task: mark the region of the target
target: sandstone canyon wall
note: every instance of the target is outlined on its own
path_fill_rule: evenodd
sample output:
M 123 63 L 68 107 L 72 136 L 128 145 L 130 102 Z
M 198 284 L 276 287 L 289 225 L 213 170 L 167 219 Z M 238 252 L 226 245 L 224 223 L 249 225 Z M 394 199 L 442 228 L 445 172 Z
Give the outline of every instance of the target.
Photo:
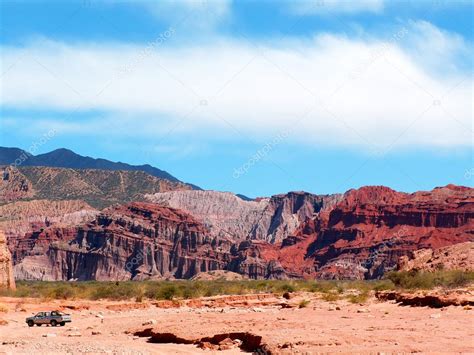
M 401 257 L 413 258 L 419 248 L 434 250 L 459 243 L 474 242 L 474 189 L 449 185 L 431 191 L 409 194 L 397 192 L 386 187 L 374 186 L 349 191 L 343 195 L 320 196 L 302 192 L 295 192 L 254 201 L 245 201 L 232 194 L 209 191 L 179 191 L 146 195 L 145 198 L 157 203 L 135 202 L 114 206 L 92 213 L 88 218 L 67 223 L 63 220 L 41 225 L 37 228 L 29 226 L 25 233 L 9 239 L 9 246 L 13 254 L 15 275 L 19 279 L 60 280 L 111 280 L 179 278 L 189 278 L 201 272 L 216 270 L 228 270 L 254 279 L 311 278 L 333 278 L 369 279 L 381 277 L 385 272 L 396 268 Z M 11 205 L 7 211 L 16 210 Z
M 339 194 L 331 195 L 317 195 L 305 192 L 292 192 L 267 198 L 261 198 L 254 201 L 246 201 L 231 193 L 212 191 L 173 191 L 161 193 L 152 194 L 144 196 L 151 202 L 183 210 L 196 217 L 209 227 L 211 233 L 216 236 L 228 236 L 239 240 L 243 239 L 262 240 L 271 243 L 278 243 L 294 232 L 305 219 L 313 217 L 321 211 L 331 208 L 343 196 Z
M 190 215 L 182 211 L 157 205 L 137 202 L 104 210 L 91 222 L 81 226 L 70 228 L 50 228 L 27 235 L 23 242 L 12 246 L 16 262 L 15 271 L 19 278 L 28 279 L 57 280 L 114 280 L 176 278 L 189 278 L 202 271 L 225 269 L 233 243 L 231 239 L 220 239 L 210 236 L 207 229 Z
M 321 278 L 380 278 L 385 272 L 395 269 L 400 257 L 409 255 L 415 250 L 423 248 L 435 249 L 463 242 L 474 241 L 474 189 L 451 185 L 426 192 L 419 192 L 411 194 L 401 193 L 382 186 L 369 187 L 348 191 L 343 198 L 330 212 L 326 218 L 317 218 L 303 224 L 298 234 L 301 241 L 300 249 L 304 245 L 304 261 L 311 260 L 315 269 L 311 274 Z

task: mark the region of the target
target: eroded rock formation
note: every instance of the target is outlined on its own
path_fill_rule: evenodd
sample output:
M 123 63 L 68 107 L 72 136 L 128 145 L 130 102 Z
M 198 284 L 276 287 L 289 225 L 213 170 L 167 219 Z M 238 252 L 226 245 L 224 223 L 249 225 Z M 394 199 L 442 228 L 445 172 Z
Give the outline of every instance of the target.
M 66 280 L 72 279 L 87 280 L 118 280 L 168 277 L 187 278 L 204 271 L 224 269 L 228 261 L 233 242 L 229 239 L 211 237 L 204 226 L 187 213 L 174 209 L 146 203 L 133 203 L 110 208 L 97 215 L 93 222 L 74 228 L 48 228 L 40 232 L 33 233 L 24 238 L 23 245 L 13 246 L 16 263 L 15 270 L 19 278 L 49 280 L 53 279 Z
M 152 198 L 161 204 L 137 202 L 110 207 L 95 215 L 93 220 L 76 224 L 55 223 L 27 233 L 10 244 L 15 264 L 15 275 L 21 279 L 66 280 L 72 279 L 115 280 L 159 278 L 189 278 L 201 272 L 228 270 L 252 278 L 350 278 L 354 279 L 377 278 L 396 267 L 401 257 L 412 256 L 415 251 L 422 248 L 436 249 L 460 243 L 474 242 L 474 189 L 450 185 L 431 191 L 408 194 L 377 186 L 348 191 L 344 196 L 319 196 L 303 193 L 291 193 L 257 201 L 244 201 L 231 194 L 197 191 L 154 194 Z M 181 205 L 186 211 L 172 207 Z
M 12 243 L 14 239 L 21 238 L 27 233 L 54 225 L 63 227 L 77 225 L 93 219 L 95 215 L 99 212 L 83 201 L 79 200 L 62 200 L 58 201 L 42 200 L 33 200 L 29 201 L 21 201 L 9 203 L 0 206 L 0 229 L 6 231 L 7 240 Z
M 465 242 L 437 249 L 422 249 L 414 251 L 408 255 L 400 258 L 399 262 L 398 269 L 405 271 L 415 270 L 418 271 L 453 270 L 474 271 L 474 242 Z
M 12 258 L 6 242 L 6 238 L 4 233 L 0 230 L 0 288 L 7 287 L 5 288 L 15 289 L 15 280 L 13 274 Z
M 306 222 L 301 228 L 299 235 L 305 253 L 304 260 L 314 260 L 314 276 L 326 278 L 374 278 L 382 276 L 385 272 L 396 268 L 399 258 L 421 248 L 436 248 L 474 240 L 474 189 L 449 185 L 429 192 L 418 192 L 411 194 L 400 193 L 385 187 L 368 187 L 348 191 L 340 202 L 331 210 L 326 219 L 320 218 Z
M 147 200 L 155 203 L 180 209 L 191 214 L 208 226 L 213 236 L 229 236 L 235 239 L 263 240 L 272 243 L 278 243 L 294 232 L 302 222 L 318 213 L 323 209 L 328 209 L 340 199 L 341 195 L 316 195 L 304 192 L 292 192 L 285 194 L 272 196 L 271 198 L 261 198 L 255 201 L 246 201 L 231 193 L 212 191 L 173 191 L 146 195 Z

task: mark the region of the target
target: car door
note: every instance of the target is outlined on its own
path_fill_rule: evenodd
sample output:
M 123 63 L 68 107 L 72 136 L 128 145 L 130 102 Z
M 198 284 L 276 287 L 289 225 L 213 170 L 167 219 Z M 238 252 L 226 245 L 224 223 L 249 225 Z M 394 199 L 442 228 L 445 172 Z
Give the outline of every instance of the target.
M 35 319 L 35 323 L 38 324 L 45 324 L 43 323 L 44 321 L 44 312 L 38 312 L 40 313 L 36 314 Z
M 42 324 L 49 324 L 51 320 L 51 313 L 49 312 L 45 312 L 43 322 Z
M 52 313 L 51 311 L 51 315 L 50 320 L 54 320 L 53 319 L 58 323 L 60 323 L 61 322 L 60 315 L 57 311 L 53 311 Z
M 49 323 L 48 316 L 49 318 L 49 314 L 45 312 L 41 314 L 43 315 L 42 316 L 40 320 L 40 324 L 47 324 Z

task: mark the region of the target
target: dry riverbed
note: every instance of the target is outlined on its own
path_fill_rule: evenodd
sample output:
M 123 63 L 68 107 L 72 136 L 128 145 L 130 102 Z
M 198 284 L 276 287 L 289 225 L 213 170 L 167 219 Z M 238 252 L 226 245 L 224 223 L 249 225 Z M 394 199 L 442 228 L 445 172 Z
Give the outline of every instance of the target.
M 439 308 L 401 306 L 390 300 L 380 301 L 372 297 L 362 305 L 343 301 L 325 302 L 315 293 L 296 293 L 286 298 L 272 294 L 223 296 L 183 301 L 146 301 L 139 303 L 135 302 L 48 300 L 9 298 L 0 298 L 0 323 L 7 323 L 0 326 L 0 353 L 90 353 L 165 354 L 203 354 L 207 353 L 232 354 L 253 351 L 282 354 L 348 353 L 390 353 L 433 352 L 474 353 L 474 322 L 473 311 L 470 306 L 450 306 Z M 29 328 L 24 321 L 26 317 L 39 311 L 46 311 L 60 309 L 72 314 L 73 322 L 63 327 L 37 326 Z

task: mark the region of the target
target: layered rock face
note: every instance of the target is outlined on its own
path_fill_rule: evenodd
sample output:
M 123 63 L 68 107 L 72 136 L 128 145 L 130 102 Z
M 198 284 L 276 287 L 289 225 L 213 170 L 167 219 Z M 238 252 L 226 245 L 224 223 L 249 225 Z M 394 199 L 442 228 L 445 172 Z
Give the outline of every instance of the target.
M 400 258 L 398 268 L 399 270 L 408 271 L 414 270 L 417 271 L 428 271 L 430 272 L 438 270 L 453 270 L 474 271 L 474 242 L 465 242 L 433 250 L 434 249 L 420 249 Z
M 78 225 L 93 219 L 95 215 L 99 212 L 83 201 L 79 200 L 63 200 L 59 201 L 41 200 L 32 200 L 30 201 L 21 201 L 0 205 L 0 229 L 6 231 L 7 239 L 11 245 L 16 239 L 21 238 L 26 234 L 52 225 L 64 227 Z
M 250 278 L 337 278 L 368 279 L 381 277 L 386 271 L 396 268 L 401 257 L 413 258 L 417 250 L 422 248 L 431 249 L 435 256 L 439 248 L 466 242 L 474 242 L 474 189 L 449 185 L 432 191 L 408 194 L 377 186 L 351 190 L 342 196 L 318 196 L 305 193 L 290 193 L 256 201 L 244 201 L 231 194 L 201 191 L 183 191 L 154 194 L 146 197 L 160 204 L 138 202 L 113 206 L 93 215 L 91 219 L 76 223 L 53 223 L 28 231 L 24 237 L 13 239 L 10 244 L 15 264 L 15 275 L 20 279 L 65 280 L 111 280 L 177 278 L 189 278 L 201 272 L 224 270 L 236 272 Z M 185 211 L 173 207 L 180 205 Z
M 92 222 L 73 227 L 59 227 L 55 225 L 28 234 L 11 245 L 15 262 L 15 274 L 18 279 L 35 280 L 133 280 L 171 278 L 190 278 L 199 273 L 217 270 L 233 271 L 251 278 L 288 278 L 285 272 L 276 261 L 266 259 L 269 250 L 278 250 L 278 246 L 262 241 L 255 241 L 215 236 L 210 233 L 209 229 L 188 213 L 172 208 L 149 203 L 138 202 L 107 209 L 98 214 Z
M 212 235 L 222 237 L 226 236 L 236 239 L 262 240 L 271 243 L 278 243 L 294 232 L 302 222 L 318 213 L 324 209 L 328 209 L 340 199 L 341 195 L 316 195 L 304 192 L 291 192 L 287 194 L 277 195 L 270 198 L 262 198 L 255 201 L 245 201 L 231 193 L 212 191 L 174 191 L 145 195 L 149 201 L 162 205 L 180 209 L 191 214 L 208 226 Z
M 314 270 L 309 270 L 311 275 L 324 278 L 376 278 L 382 276 L 385 272 L 396 268 L 399 258 L 421 248 L 435 249 L 446 246 L 474 240 L 474 189 L 449 185 L 429 192 L 419 192 L 411 194 L 400 193 L 385 187 L 367 187 L 347 192 L 342 200 L 330 211 L 327 218 L 317 218 L 304 224 L 299 232 L 299 239 L 305 253 L 304 259 L 307 266 L 310 259 L 314 262 Z
M 0 289 L 5 287 L 11 289 L 15 289 L 15 280 L 13 275 L 13 271 L 12 258 L 9 250 L 7 246 L 5 234 L 0 230 Z
M 187 213 L 174 209 L 146 203 L 132 203 L 127 205 L 110 208 L 99 214 L 93 222 L 74 228 L 50 228 L 38 233 L 33 233 L 26 238 L 31 245 L 30 249 L 23 253 L 19 252 L 14 254 L 16 262 L 15 271 L 19 278 L 28 279 L 57 280 L 120 280 L 168 277 L 189 278 L 200 272 L 224 269 L 230 260 L 230 250 L 233 244 L 231 240 L 211 237 L 204 226 Z M 14 250 L 21 250 L 20 246 L 14 246 Z

